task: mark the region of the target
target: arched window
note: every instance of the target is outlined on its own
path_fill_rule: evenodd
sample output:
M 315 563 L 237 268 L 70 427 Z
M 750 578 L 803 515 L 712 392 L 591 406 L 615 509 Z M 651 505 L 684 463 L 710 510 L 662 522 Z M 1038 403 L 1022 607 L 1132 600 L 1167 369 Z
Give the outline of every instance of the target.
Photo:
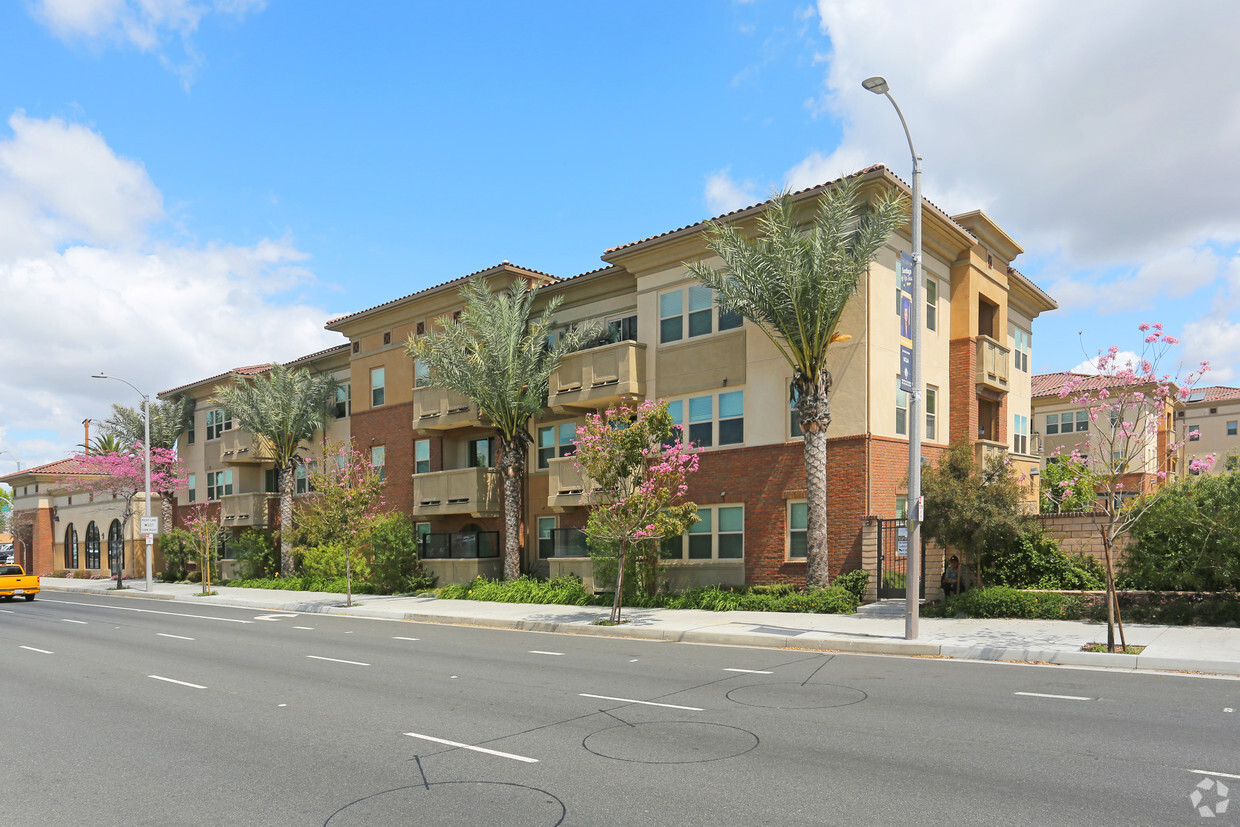
M 85 568 L 90 569 L 100 569 L 100 534 L 97 526 L 95 522 L 91 521 L 88 525 L 85 536 Z
M 124 542 L 120 520 L 113 520 L 110 526 L 108 534 L 109 570 L 114 572 L 124 567 Z
M 71 570 L 78 569 L 79 561 L 78 534 L 73 524 L 71 522 L 66 529 L 64 539 L 64 564 L 66 569 Z

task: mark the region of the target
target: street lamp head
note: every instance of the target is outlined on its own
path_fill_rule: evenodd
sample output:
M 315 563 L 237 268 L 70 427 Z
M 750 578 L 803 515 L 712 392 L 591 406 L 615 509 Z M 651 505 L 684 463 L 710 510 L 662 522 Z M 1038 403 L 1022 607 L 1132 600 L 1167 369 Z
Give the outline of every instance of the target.
M 873 76 L 863 81 L 862 84 L 864 88 L 876 94 L 885 94 L 890 90 L 887 81 L 882 76 Z
M 100 373 L 92 375 L 91 378 L 102 379 L 112 378 L 107 375 L 101 372 Z

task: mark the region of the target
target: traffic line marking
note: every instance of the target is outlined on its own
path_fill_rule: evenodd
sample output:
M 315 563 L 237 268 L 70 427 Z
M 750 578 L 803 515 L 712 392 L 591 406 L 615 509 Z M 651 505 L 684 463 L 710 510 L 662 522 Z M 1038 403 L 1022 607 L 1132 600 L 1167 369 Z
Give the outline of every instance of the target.
M 1028 692 L 1014 692 L 1014 695 L 1022 696 L 1068 700 L 1085 701 L 1096 700 L 1091 697 L 1051 694 Z
M 751 674 L 764 674 L 768 675 L 773 673 L 772 671 L 764 670 L 759 670 L 736 668 L 726 668 L 722 671 Z
M 24 649 L 31 651 L 46 654 L 55 654 L 52 651 L 44 650 L 29 646 L 22 645 L 18 647 Z
M 580 697 L 608 700 L 620 702 L 661 707 L 693 711 L 704 711 L 704 709 L 695 707 L 661 703 L 616 697 L 598 695 L 583 693 L 579 693 Z
M 307 658 L 340 663 L 345 664 L 363 666 L 369 666 L 369 663 L 365 663 L 320 656 L 306 655 Z
M 43 602 L 82 606 L 94 608 L 102 608 L 121 611 L 125 611 L 199 619 L 246 624 L 250 624 L 254 621 L 248 620 L 209 616 L 154 610 L 123 606 L 112 605 L 100 603 L 86 603 L 73 601 L 55 600 L 44 599 Z
M 10 610 L 8 610 L 0 609 L 0 612 L 5 613 L 13 614 L 14 612 Z
M 194 641 L 195 638 L 171 634 L 165 633 L 157 633 L 157 636 L 161 636 L 176 639 L 190 641 Z
M 1240 779 L 1240 774 L 1232 774 L 1206 770 L 1196 769 L 1185 769 L 1186 772 L 1216 777 L 1221 777 L 1233 779 Z
M 205 689 L 208 687 L 156 675 L 148 675 L 147 677 L 161 681 L 196 689 Z
M 406 736 L 482 753 L 528 763 L 539 763 L 538 759 L 489 749 L 417 733 L 407 732 Z
M 62 621 L 72 623 L 83 625 L 89 625 L 86 621 L 75 620 L 71 619 L 66 619 L 62 618 Z
M 407 637 L 394 636 L 393 639 L 407 641 L 418 641 L 421 640 L 417 638 Z
M 529 650 L 529 654 L 535 654 L 551 656 L 562 656 L 566 653 L 559 652 L 536 650 Z
M 297 614 L 289 613 L 274 613 L 254 617 L 254 620 L 270 621 L 274 622 L 281 618 L 293 618 L 298 616 Z
M 315 628 L 313 627 L 299 626 L 295 626 L 292 628 L 299 630 L 312 630 Z

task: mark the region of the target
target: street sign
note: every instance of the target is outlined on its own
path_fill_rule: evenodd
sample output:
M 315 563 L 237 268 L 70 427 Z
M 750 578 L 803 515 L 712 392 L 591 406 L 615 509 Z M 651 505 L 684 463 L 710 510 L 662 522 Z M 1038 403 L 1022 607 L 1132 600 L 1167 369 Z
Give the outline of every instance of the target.
M 908 547 L 909 543 L 907 527 L 901 526 L 897 528 L 896 552 L 897 557 L 908 557 Z
M 146 535 L 155 534 L 159 533 L 159 516 L 144 516 L 140 518 L 140 533 Z

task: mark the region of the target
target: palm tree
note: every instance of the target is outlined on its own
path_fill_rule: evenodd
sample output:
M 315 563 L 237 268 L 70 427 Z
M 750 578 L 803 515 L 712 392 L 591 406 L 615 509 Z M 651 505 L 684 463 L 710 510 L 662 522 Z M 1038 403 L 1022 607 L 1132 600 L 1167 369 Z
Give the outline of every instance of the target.
M 276 364 L 266 374 L 250 377 L 234 374 L 234 384 L 217 386 L 212 400 L 227 408 L 240 427 L 268 443 L 279 477 L 280 499 L 280 539 L 281 573 L 287 576 L 293 573 L 291 546 L 287 532 L 293 521 L 293 499 L 296 470 L 304 461 L 300 453 L 302 443 L 310 441 L 317 430 L 325 428 L 335 402 L 337 383 L 330 375 L 314 375 L 304 368 L 291 369 Z
M 192 422 L 196 403 L 193 397 L 182 393 L 168 400 L 156 401 L 150 405 L 150 434 L 151 448 L 172 450 L 176 445 L 181 433 L 187 430 Z M 142 444 L 145 438 L 146 424 L 141 410 L 113 403 L 112 413 L 105 423 L 105 437 L 112 437 L 127 450 L 129 446 Z M 166 531 L 172 527 L 173 490 L 160 491 L 162 523 Z
M 905 220 L 906 201 L 897 190 L 887 191 L 867 207 L 856 178 L 842 180 L 821 196 L 817 213 L 808 223 L 797 219 L 794 198 L 786 192 L 773 199 L 758 221 L 759 237 L 751 239 L 734 226 L 716 222 L 707 232 L 706 247 L 724 262 L 719 270 L 701 261 L 686 264 L 692 274 L 717 292 L 720 307 L 749 319 L 765 333 L 793 369 L 792 392 L 804 439 L 804 456 L 807 484 L 807 584 L 825 587 L 831 578 L 827 551 L 826 464 L 827 455 L 826 430 L 831 421 L 829 400 L 832 378 L 826 362 L 829 345 L 846 337 L 836 332 L 839 322 L 860 278 L 894 229 Z
M 562 298 L 552 299 L 535 320 L 530 318 L 535 291 L 524 279 L 517 279 L 509 289 L 493 292 L 484 277 L 475 277 L 460 290 L 466 304 L 458 321 L 446 316 L 437 320 L 440 329 L 407 341 L 407 354 L 429 366 L 432 385 L 457 392 L 475 402 L 480 413 L 494 424 L 499 442 L 505 521 L 504 577 L 511 580 L 519 576 L 524 542 L 520 532 L 524 480 L 530 436 L 527 424 L 546 404 L 550 377 L 564 354 L 579 349 L 593 331 L 588 326 L 564 332 L 552 347 L 547 344 L 554 314 Z

